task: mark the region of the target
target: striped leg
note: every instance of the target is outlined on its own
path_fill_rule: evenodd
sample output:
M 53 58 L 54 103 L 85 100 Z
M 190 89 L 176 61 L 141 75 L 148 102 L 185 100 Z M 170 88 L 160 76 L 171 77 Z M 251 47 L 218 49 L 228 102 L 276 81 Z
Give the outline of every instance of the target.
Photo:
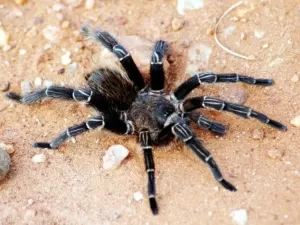
M 94 95 L 93 91 L 89 90 L 81 89 L 75 90 L 71 88 L 56 86 L 50 86 L 50 87 L 42 89 L 38 91 L 27 94 L 23 96 L 17 94 L 12 92 L 6 94 L 6 97 L 13 100 L 17 101 L 23 104 L 33 104 L 46 97 L 57 98 L 67 100 L 71 100 L 80 101 L 84 102 L 89 103 Z
M 164 88 L 165 75 L 163 65 L 163 58 L 168 48 L 168 43 L 162 40 L 158 40 L 155 44 L 151 59 L 150 66 L 151 86 L 151 92 L 149 93 L 156 94 L 163 94 Z
M 72 137 L 76 136 L 90 130 L 95 129 L 99 127 L 104 128 L 113 132 L 121 134 L 132 134 L 134 131 L 134 129 L 131 121 L 123 121 L 117 118 L 105 118 L 102 116 L 97 116 L 99 117 L 92 118 L 85 122 L 78 125 L 77 125 L 70 127 L 56 138 L 52 141 L 50 143 L 44 142 L 39 142 L 34 144 L 33 147 L 40 148 L 56 149 L 64 142 L 69 138 Z
M 201 128 L 206 129 L 218 135 L 223 135 L 226 133 L 226 129 L 224 125 L 221 124 L 214 121 L 212 121 L 207 118 L 199 113 L 194 111 L 195 112 L 189 113 L 188 112 L 188 117 L 194 122 L 198 124 Z
M 158 214 L 158 209 L 155 197 L 156 193 L 155 186 L 155 168 L 153 159 L 152 148 L 150 145 L 150 138 L 149 131 L 141 131 L 139 135 L 139 141 L 141 145 L 142 149 L 144 153 L 145 166 L 148 177 L 148 194 L 150 206 L 151 210 L 154 215 Z
M 94 40 L 101 43 L 103 45 L 109 50 L 117 56 L 120 62 L 126 71 L 130 79 L 139 89 L 140 90 L 144 88 L 145 87 L 145 83 L 143 78 L 141 74 L 133 60 L 131 56 L 124 47 L 119 44 L 116 39 L 111 36 L 108 32 L 104 31 L 97 31 L 90 27 L 86 25 L 81 28 L 83 33 L 86 37 Z
M 182 123 L 176 123 L 172 128 L 172 133 L 189 147 L 190 147 L 195 154 L 205 163 L 207 163 L 211 170 L 216 180 L 226 189 L 230 191 L 235 191 L 237 190 L 234 186 L 224 179 L 217 165 L 209 151 L 206 150 L 201 143 L 201 142 L 196 139 L 194 134 L 192 130 L 186 124 Z
M 171 99 L 174 101 L 179 101 L 184 99 L 191 91 L 197 87 L 202 83 L 218 83 L 231 82 L 229 83 L 236 82 L 241 82 L 253 85 L 269 86 L 274 84 L 273 80 L 271 79 L 258 79 L 246 76 L 240 75 L 235 73 L 229 74 L 216 74 L 209 72 L 205 72 L 207 73 L 200 73 L 193 76 L 183 83 L 178 87 L 176 89 L 172 95 L 171 93 Z
M 179 108 L 186 112 L 191 111 L 198 108 L 212 108 L 218 110 L 222 110 L 230 112 L 244 118 L 254 118 L 260 121 L 261 122 L 280 130 L 287 130 L 287 127 L 279 122 L 271 119 L 267 116 L 248 107 L 242 105 L 230 103 L 224 101 L 219 99 L 205 96 L 200 97 L 190 98 L 181 103 L 179 107 Z

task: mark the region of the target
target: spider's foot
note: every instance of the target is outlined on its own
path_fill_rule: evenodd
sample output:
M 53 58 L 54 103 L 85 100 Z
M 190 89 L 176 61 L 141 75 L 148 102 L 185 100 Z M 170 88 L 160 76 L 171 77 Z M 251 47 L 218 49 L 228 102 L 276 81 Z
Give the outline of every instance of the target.
M 50 143 L 44 142 L 36 142 L 38 143 L 34 143 L 33 146 L 35 148 L 44 148 L 49 149 L 53 149 L 55 148 L 51 147 Z
M 5 95 L 5 96 L 10 99 L 15 101 L 20 102 L 22 97 L 19 95 L 15 93 L 11 92 L 10 92 Z
M 227 181 L 223 179 L 224 180 L 219 181 L 222 186 L 226 189 L 233 192 L 236 192 L 237 190 L 234 186 Z
M 155 198 L 149 198 L 150 206 L 151 210 L 153 214 L 153 215 L 157 215 L 158 213 L 158 209 L 157 204 Z
M 287 127 L 279 122 L 274 120 L 269 119 L 271 120 L 268 121 L 268 125 L 269 125 L 277 129 L 285 131 L 287 130 Z
M 255 85 L 270 86 L 272 86 L 274 83 L 275 82 L 271 79 L 256 79 L 255 81 Z
M 213 123 L 209 129 L 210 129 L 210 131 L 218 135 L 221 135 L 222 136 L 226 134 L 226 130 L 225 126 L 219 123 Z

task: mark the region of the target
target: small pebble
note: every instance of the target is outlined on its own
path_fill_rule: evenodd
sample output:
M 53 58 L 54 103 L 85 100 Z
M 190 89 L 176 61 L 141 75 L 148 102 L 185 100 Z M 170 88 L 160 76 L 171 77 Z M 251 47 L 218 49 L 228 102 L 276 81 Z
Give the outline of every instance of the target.
M 62 65 L 66 65 L 70 64 L 72 60 L 71 61 L 70 55 L 71 57 L 71 53 L 67 51 L 66 51 L 64 55 L 61 56 L 61 61 Z
M 53 11 L 58 12 L 62 11 L 65 7 L 64 5 L 59 3 L 55 3 L 52 7 Z
M 6 45 L 2 48 L 4 52 L 7 52 L 11 50 L 12 46 L 10 45 Z
M 123 160 L 127 157 L 129 153 L 128 149 L 121 145 L 113 145 L 106 151 L 104 156 L 103 159 L 103 168 L 106 169 L 114 168 L 120 165 Z
M 15 0 L 15 3 L 19 5 L 23 5 L 23 4 L 27 3 L 28 0 Z
M 291 79 L 292 83 L 293 81 L 294 83 L 299 81 L 299 76 L 297 75 L 293 75 Z
M 241 40 L 245 40 L 246 39 L 246 35 L 243 31 L 240 36 L 240 38 Z
M 85 8 L 88 9 L 92 9 L 94 7 L 95 1 L 96 0 L 86 0 L 85 4 Z
M 265 33 L 266 32 L 256 30 L 255 32 L 254 30 L 254 36 L 259 39 L 263 37 Z
M 42 86 L 43 80 L 41 77 L 36 77 L 34 83 L 35 87 L 39 87 Z
M 58 42 L 58 31 L 59 29 L 57 27 L 53 26 L 49 26 L 45 27 L 42 31 L 42 35 L 43 33 L 44 38 L 52 42 Z
M 141 192 L 135 192 L 133 195 L 134 200 L 137 201 L 143 200 L 143 196 Z
M 28 199 L 27 203 L 28 205 L 29 206 L 33 204 L 34 202 L 34 200 L 32 199 Z
M 57 74 L 64 74 L 65 72 L 65 68 L 60 68 L 57 72 Z
M 27 52 L 28 51 L 24 49 L 20 49 L 19 51 L 19 55 L 25 55 Z
M 265 136 L 264 130 L 262 129 L 254 129 L 252 132 L 252 138 L 255 140 L 262 140 Z
M 180 19 L 176 18 L 173 18 L 172 23 L 172 28 L 174 31 L 178 31 L 179 30 L 183 27 L 184 23 L 184 21 Z
M 65 17 L 64 16 L 62 13 L 58 13 L 57 12 L 56 17 L 58 21 L 63 21 Z
M 300 127 L 300 115 L 299 115 L 295 117 L 290 121 L 290 125 L 291 124 L 296 127 Z
M 70 22 L 65 20 L 65 21 L 62 22 L 61 27 L 64 29 L 68 28 L 70 24 Z
M 247 211 L 244 209 L 240 209 L 232 211 L 230 215 L 232 218 L 233 222 L 234 222 L 238 225 L 246 225 L 248 220 L 248 218 Z
M 33 90 L 31 82 L 28 80 L 23 80 L 21 83 L 21 87 L 22 95 L 24 95 L 32 92 Z
M 8 43 L 10 36 L 1 26 L 0 28 L 0 47 L 4 47 L 4 46 L 8 45 Z
M 42 152 L 41 154 L 37 154 L 32 157 L 31 161 L 34 163 L 41 163 L 45 162 L 46 158 L 46 157 Z
M 1 148 L 0 149 L 0 181 L 3 180 L 9 171 L 10 169 L 11 160 L 9 155 L 6 151 Z
M 267 43 L 262 46 L 264 49 L 265 49 L 269 47 L 269 43 L 268 45 Z
M 15 151 L 14 147 L 13 146 L 13 145 L 3 143 L 2 141 L 0 144 L 0 149 L 4 150 L 5 151 L 9 154 L 13 154 Z
M 188 40 L 184 40 L 183 43 L 182 43 L 184 48 L 187 48 L 191 46 L 192 42 L 193 41 Z
M 77 69 L 77 64 L 78 63 L 75 62 L 71 63 L 68 67 L 68 72 L 70 73 L 74 73 Z
M 44 88 L 45 87 L 49 87 L 53 85 L 53 82 L 49 80 L 44 80 L 43 83 Z
M 9 90 L 10 86 L 10 83 L 8 82 L 0 82 L 0 90 L 1 92 L 5 92 Z
M 284 154 L 283 150 L 281 149 L 271 149 L 267 150 L 267 155 L 272 159 L 281 159 Z

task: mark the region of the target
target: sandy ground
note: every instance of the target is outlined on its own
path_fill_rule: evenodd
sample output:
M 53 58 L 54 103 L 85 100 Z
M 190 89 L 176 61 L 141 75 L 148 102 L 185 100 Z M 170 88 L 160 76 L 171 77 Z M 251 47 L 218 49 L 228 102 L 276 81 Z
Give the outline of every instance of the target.
M 29 1 L 24 6 L 17 6 L 6 0 L 0 8 L 0 20 L 3 27 L 11 36 L 9 44 L 13 47 L 8 52 L 0 51 L 0 80 L 11 82 L 10 90 L 20 92 L 20 82 L 25 79 L 32 81 L 38 76 L 58 84 L 63 83 L 77 87 L 83 86 L 84 74 L 90 71 L 89 63 L 92 53 L 79 37 L 77 32 L 82 24 L 89 23 L 97 27 L 101 27 L 118 35 L 136 35 L 151 41 L 162 38 L 171 42 L 169 55 L 173 57 L 170 67 L 169 80 L 170 88 L 189 77 L 185 70 L 188 47 L 186 43 L 203 43 L 212 49 L 208 64 L 202 70 L 219 72 L 235 72 L 275 80 L 275 86 L 265 88 L 236 84 L 206 86 L 195 91 L 195 95 L 204 94 L 219 97 L 224 89 L 238 87 L 248 94 L 246 104 L 287 125 L 288 132 L 277 131 L 254 120 L 243 120 L 227 113 L 214 112 L 205 114 L 227 125 L 229 130 L 226 136 L 220 138 L 198 129 L 197 133 L 214 156 L 226 178 L 236 185 L 238 192 L 230 193 L 218 185 L 207 168 L 181 142 L 175 141 L 166 147 L 155 149 L 155 154 L 159 215 L 154 217 L 149 210 L 143 160 L 136 138 L 119 136 L 103 131 L 91 132 L 76 138 L 76 143 L 68 142 L 55 152 L 34 149 L 30 145 L 37 141 L 50 140 L 67 127 L 85 120 L 92 112 L 80 104 L 49 101 L 33 106 L 17 105 L 5 99 L 4 93 L 0 95 L 0 141 L 14 146 L 15 152 L 12 156 L 12 167 L 8 177 L 0 183 L 0 224 L 188 224 L 234 224 L 230 215 L 235 209 L 245 209 L 248 214 L 248 224 L 265 225 L 300 224 L 300 166 L 299 145 L 300 129 L 290 125 L 290 120 L 299 114 L 300 81 L 292 81 L 300 75 L 300 45 L 299 38 L 300 2 L 293 0 L 275 0 L 253 1 L 239 10 L 235 10 L 226 17 L 220 27 L 221 31 L 230 26 L 237 26 L 229 36 L 219 35 L 222 42 L 233 49 L 247 55 L 255 55 L 257 60 L 247 61 L 228 54 L 216 45 L 211 32 L 216 20 L 235 1 L 227 0 L 221 1 L 205 0 L 205 6 L 198 10 L 188 12 L 183 17 L 177 13 L 175 1 L 144 0 L 138 1 L 105 0 L 97 2 L 93 9 L 88 10 L 81 6 L 70 5 L 58 12 L 52 9 L 55 1 Z M 130 155 L 118 169 L 109 171 L 102 169 L 102 158 L 107 148 L 114 144 L 122 144 L 130 150 Z M 51 42 L 43 37 L 42 30 L 49 25 L 58 27 L 59 40 L 48 49 L 43 49 Z M 61 57 L 64 48 L 71 53 L 71 60 L 79 65 L 75 72 L 70 72 L 67 66 L 61 66 Z M 31 158 L 38 153 L 44 153 L 47 157 L 46 162 L 39 164 L 32 163 Z M 172 30 L 171 22 L 174 17 L 184 21 L 184 26 L 178 31 Z M 138 202 L 133 199 L 133 193 L 140 191 L 146 199 Z M 61 28 L 62 19 L 70 22 L 69 28 Z M 254 30 L 264 31 L 263 37 L 257 39 Z M 60 68 L 66 68 L 65 74 L 56 74 Z M 241 33 L 247 35 L 241 41 Z

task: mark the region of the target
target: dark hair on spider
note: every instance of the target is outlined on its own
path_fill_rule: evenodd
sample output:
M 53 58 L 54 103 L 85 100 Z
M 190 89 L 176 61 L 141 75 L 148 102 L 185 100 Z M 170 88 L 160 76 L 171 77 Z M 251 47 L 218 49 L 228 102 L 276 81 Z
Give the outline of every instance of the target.
M 156 41 L 150 61 L 150 86 L 147 86 L 140 72 L 136 66 L 129 52 L 122 46 L 107 31 L 96 31 L 88 26 L 83 26 L 82 31 L 84 36 L 101 44 L 111 51 L 119 60 L 126 74 L 107 68 L 98 68 L 87 76 L 87 87 L 76 89 L 68 87 L 52 86 L 22 96 L 15 93 L 8 93 L 6 97 L 24 104 L 33 104 L 45 98 L 54 98 L 82 102 L 86 103 L 97 111 L 98 115 L 80 124 L 68 128 L 50 142 L 38 142 L 32 146 L 40 148 L 56 149 L 69 138 L 96 128 L 102 128 L 118 134 L 136 135 L 144 154 L 145 166 L 148 179 L 148 193 L 150 205 L 153 214 L 158 214 L 158 208 L 155 198 L 156 194 L 155 183 L 155 170 L 152 151 L 152 146 L 158 145 L 175 136 L 180 140 L 198 156 L 200 160 L 208 165 L 217 181 L 226 189 L 230 191 L 238 190 L 224 178 L 211 154 L 203 145 L 189 126 L 188 122 L 193 122 L 200 127 L 219 135 L 224 135 L 226 131 L 225 126 L 209 119 L 202 115 L 197 109 L 208 108 L 230 112 L 244 118 L 254 118 L 274 128 L 281 130 L 287 130 L 286 126 L 257 111 L 245 106 L 231 103 L 213 97 L 205 96 L 186 98 L 189 93 L 203 83 L 240 82 L 252 85 L 268 86 L 273 85 L 273 80 L 267 79 L 258 79 L 234 73 L 226 74 L 216 74 L 211 72 L 197 73 L 167 95 L 165 95 L 164 88 L 165 75 L 163 65 L 163 58 L 169 48 L 167 42 L 162 40 Z

